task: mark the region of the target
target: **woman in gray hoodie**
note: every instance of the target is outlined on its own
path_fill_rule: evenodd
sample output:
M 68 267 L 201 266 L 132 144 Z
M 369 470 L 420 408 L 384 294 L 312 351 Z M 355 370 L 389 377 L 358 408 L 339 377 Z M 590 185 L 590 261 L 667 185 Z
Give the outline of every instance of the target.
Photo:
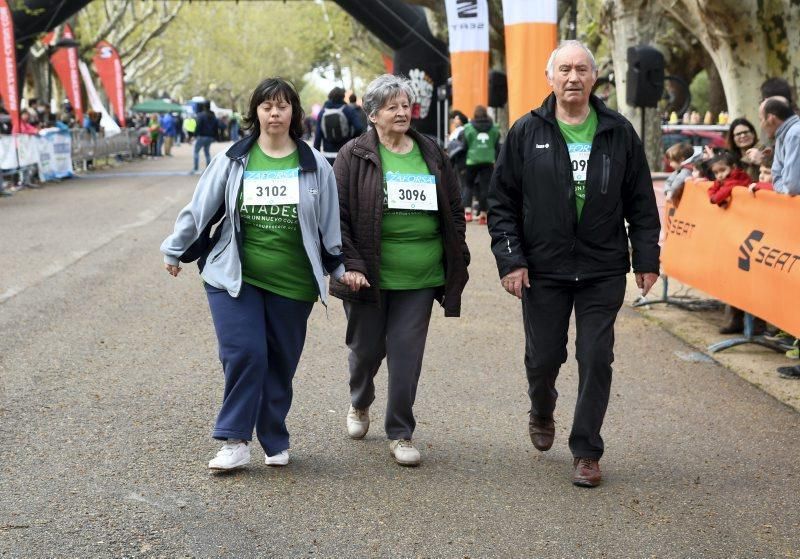
M 250 133 L 224 153 L 216 155 L 200 179 L 191 202 L 180 212 L 173 232 L 161 245 L 166 271 L 176 277 L 181 270 L 180 263 L 198 260 L 218 340 L 225 381 L 224 398 L 212 436 L 225 443 L 208 465 L 211 470 L 229 470 L 243 466 L 250 461 L 250 442 L 254 427 L 269 466 L 283 466 L 289 463 L 289 435 L 285 422 L 292 401 L 292 380 L 304 345 L 307 321 L 316 299 L 326 303 L 325 274 L 339 280 L 343 273 L 337 185 L 330 165 L 322 155 L 301 140 L 303 112 L 294 86 L 279 78 L 267 78 L 254 89 L 244 127 Z

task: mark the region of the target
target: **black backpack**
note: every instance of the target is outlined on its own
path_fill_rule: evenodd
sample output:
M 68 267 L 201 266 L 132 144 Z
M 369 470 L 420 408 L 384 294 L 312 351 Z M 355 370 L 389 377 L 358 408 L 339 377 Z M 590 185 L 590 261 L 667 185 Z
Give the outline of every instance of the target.
M 347 116 L 344 111 L 345 105 L 335 108 L 325 108 L 322 115 L 321 126 L 322 137 L 327 141 L 333 143 L 342 143 L 350 138 L 351 131 Z

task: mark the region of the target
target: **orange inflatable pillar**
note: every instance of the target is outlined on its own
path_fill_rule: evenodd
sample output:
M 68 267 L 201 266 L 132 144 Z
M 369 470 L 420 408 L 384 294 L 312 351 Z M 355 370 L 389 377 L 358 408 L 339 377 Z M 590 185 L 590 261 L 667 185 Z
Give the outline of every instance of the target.
M 503 0 L 508 96 L 509 124 L 513 124 L 519 118 L 531 110 L 537 108 L 551 91 L 545 78 L 545 69 L 548 58 L 557 45 L 557 0 Z

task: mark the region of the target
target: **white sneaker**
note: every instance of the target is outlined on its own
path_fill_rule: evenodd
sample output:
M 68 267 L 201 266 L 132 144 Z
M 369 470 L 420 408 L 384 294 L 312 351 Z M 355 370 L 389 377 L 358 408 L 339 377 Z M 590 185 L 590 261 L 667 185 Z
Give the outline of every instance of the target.
M 356 408 L 351 405 L 347 415 L 347 425 L 348 435 L 353 439 L 360 439 L 364 438 L 368 431 L 370 423 L 369 414 L 369 409 L 360 409 Z
M 265 464 L 271 466 L 279 467 L 288 465 L 289 461 L 289 454 L 288 450 L 284 450 L 279 453 L 273 456 L 267 456 L 265 452 Z
M 410 440 L 400 439 L 402 440 L 391 440 L 389 443 L 389 449 L 395 460 L 399 464 L 405 466 L 416 466 L 420 464 L 421 460 L 419 451 L 415 448 Z
M 250 449 L 248 444 L 240 440 L 228 440 L 223 445 L 215 457 L 208 464 L 208 468 L 214 470 L 231 470 L 245 465 L 250 462 Z

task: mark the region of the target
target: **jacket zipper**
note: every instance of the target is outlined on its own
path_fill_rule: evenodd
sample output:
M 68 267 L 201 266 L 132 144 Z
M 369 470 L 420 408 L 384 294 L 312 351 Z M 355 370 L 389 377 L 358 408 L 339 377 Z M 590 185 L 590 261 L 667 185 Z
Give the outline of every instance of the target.
M 608 154 L 603 154 L 603 170 L 601 188 L 601 194 L 607 194 L 608 190 L 608 185 L 610 173 L 610 160 Z
M 227 242 L 224 246 L 212 260 L 211 263 L 213 263 L 217 261 L 222 254 L 227 248 L 230 244 L 231 242 L 230 237 Z

